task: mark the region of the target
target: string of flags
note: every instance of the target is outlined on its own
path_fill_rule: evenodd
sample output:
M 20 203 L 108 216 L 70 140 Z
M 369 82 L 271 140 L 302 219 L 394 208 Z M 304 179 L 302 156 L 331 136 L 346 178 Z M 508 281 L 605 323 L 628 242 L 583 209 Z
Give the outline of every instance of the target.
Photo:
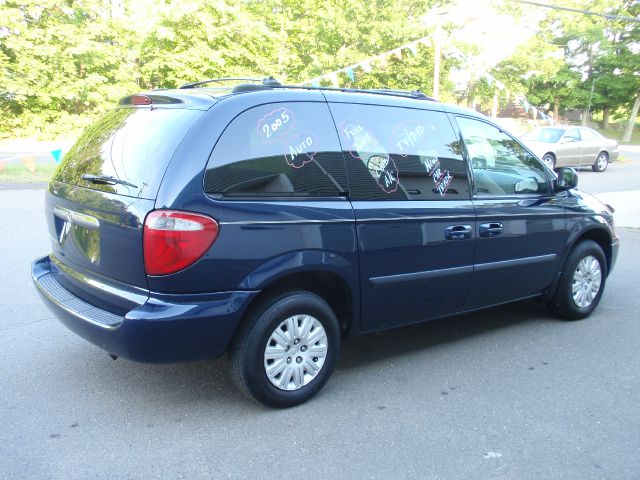
M 342 68 L 313 78 L 304 82 L 300 83 L 300 85 L 310 84 L 314 87 L 319 87 L 322 80 L 328 80 L 335 87 L 339 87 L 339 81 L 338 74 L 342 73 L 346 74 L 351 81 L 355 82 L 355 70 L 360 67 L 364 72 L 368 73 L 372 71 L 372 64 L 377 63 L 383 67 L 387 65 L 389 56 L 395 56 L 399 60 L 403 61 L 403 50 L 408 49 L 413 56 L 417 55 L 419 44 L 430 45 L 431 41 L 430 37 L 426 36 L 390 50 L 363 60 Z
M 319 87 L 322 80 L 328 80 L 334 88 L 340 86 L 338 74 L 344 73 L 349 78 L 351 82 L 355 82 L 356 76 L 355 69 L 360 68 L 366 73 L 371 72 L 373 63 L 377 63 L 382 67 L 386 66 L 388 62 L 388 58 L 394 56 L 400 61 L 404 60 L 403 54 L 403 50 L 408 50 L 414 56 L 418 54 L 418 45 L 432 45 L 431 37 L 426 36 L 374 56 L 359 61 L 355 63 L 328 73 L 314 77 L 309 80 L 300 83 L 299 85 L 303 85 L 310 84 L 314 87 Z M 540 118 L 553 124 L 555 123 L 553 118 L 529 103 L 527 99 L 524 95 L 510 92 L 504 84 L 488 72 L 484 72 L 480 75 L 484 77 L 490 87 L 494 85 L 498 89 L 514 96 L 517 102 L 524 107 L 526 113 L 532 112 L 534 120 Z M 453 46 L 448 46 L 444 53 L 457 58 L 466 62 L 471 63 L 465 54 Z
M 49 153 L 53 159 L 56 164 L 60 163 L 62 156 L 62 149 L 56 149 L 45 152 L 41 152 L 31 153 L 19 156 L 1 159 L 0 160 L 0 173 L 4 171 L 8 163 L 12 163 L 14 160 L 18 160 L 35 176 L 36 159 L 36 155 L 44 154 L 45 153 Z
M 538 115 L 544 120 L 548 121 L 552 124 L 556 123 L 553 118 L 529 103 L 525 96 L 521 94 L 516 94 L 515 97 L 516 101 L 522 106 L 527 114 L 531 111 L 534 120 L 538 119 Z M 503 90 L 507 90 L 505 85 L 494 77 L 488 72 L 484 72 L 484 77 L 490 87 L 495 84 L 498 89 Z

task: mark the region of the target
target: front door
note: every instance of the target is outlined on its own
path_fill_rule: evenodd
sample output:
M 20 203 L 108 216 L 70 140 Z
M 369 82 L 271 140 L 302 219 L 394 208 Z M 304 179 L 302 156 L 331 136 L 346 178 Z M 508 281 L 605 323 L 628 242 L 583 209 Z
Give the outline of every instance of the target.
M 467 168 L 462 155 L 462 148 L 445 113 L 419 109 L 332 102 L 331 94 L 327 95 L 340 137 L 349 176 L 349 195 L 355 213 L 360 259 L 361 307 L 361 327 L 364 332 L 412 323 L 461 311 L 466 299 L 472 268 L 475 225 L 475 212 L 470 196 Z
M 559 270 L 561 260 L 557 252 L 562 252 L 566 237 L 565 214 L 561 202 L 553 192 L 550 172 L 516 140 L 500 129 L 480 119 L 458 116 L 457 121 L 470 157 L 476 156 L 475 148 L 481 148 L 483 155 L 488 156 L 486 165 L 474 163 L 472 167 L 475 193 L 473 199 L 477 216 L 477 237 L 474 270 L 466 308 L 477 308 L 501 303 L 538 294 L 551 284 L 555 273 Z

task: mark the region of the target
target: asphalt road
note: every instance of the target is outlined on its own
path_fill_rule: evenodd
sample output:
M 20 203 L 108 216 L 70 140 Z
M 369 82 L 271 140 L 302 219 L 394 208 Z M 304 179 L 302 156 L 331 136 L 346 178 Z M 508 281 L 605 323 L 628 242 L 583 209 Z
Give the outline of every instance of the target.
M 224 360 L 176 365 L 143 365 L 120 359 L 114 362 L 105 353 L 66 330 L 42 305 L 29 279 L 29 261 L 49 251 L 42 211 L 43 190 L 0 190 L 0 249 L 0 411 L 0 479 L 148 479 L 253 478 L 446 479 L 640 479 L 640 345 L 638 275 L 640 263 L 640 229 L 620 230 L 622 250 L 600 307 L 591 318 L 576 323 L 552 319 L 541 303 L 527 302 L 345 341 L 338 369 L 323 391 L 310 403 L 286 411 L 271 410 L 245 400 L 231 385 Z
M 640 146 L 621 146 L 620 155 L 621 160 L 612 162 L 604 173 L 593 172 L 590 166 L 579 169 L 579 188 L 591 193 L 596 194 L 613 191 L 618 192 L 636 190 L 640 189 Z

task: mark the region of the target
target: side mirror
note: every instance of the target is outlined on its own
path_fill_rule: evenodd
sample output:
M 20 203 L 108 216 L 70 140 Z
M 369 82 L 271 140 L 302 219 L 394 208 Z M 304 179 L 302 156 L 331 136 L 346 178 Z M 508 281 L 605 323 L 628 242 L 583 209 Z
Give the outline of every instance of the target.
M 564 191 L 572 189 L 578 186 L 578 175 L 575 169 L 571 168 L 563 167 L 558 172 L 558 177 L 556 183 L 556 191 Z

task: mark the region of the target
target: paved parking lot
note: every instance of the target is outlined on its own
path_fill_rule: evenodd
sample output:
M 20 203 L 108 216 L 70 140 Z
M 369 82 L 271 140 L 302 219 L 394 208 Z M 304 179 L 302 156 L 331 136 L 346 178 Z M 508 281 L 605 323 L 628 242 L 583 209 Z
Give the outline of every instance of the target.
M 122 360 L 112 361 L 106 354 L 67 331 L 41 304 L 29 279 L 29 261 L 49 250 L 42 212 L 43 190 L 0 190 L 0 272 L 0 479 L 87 479 L 305 478 L 554 479 L 632 479 L 640 477 L 640 298 L 637 278 L 640 265 L 640 230 L 620 229 L 622 244 L 619 261 L 598 311 L 588 320 L 571 323 L 552 319 L 540 303 L 527 302 L 346 341 L 338 369 L 323 391 L 308 404 L 285 411 L 270 410 L 247 401 L 236 392 L 227 376 L 225 360 L 175 365 L 143 365 Z

